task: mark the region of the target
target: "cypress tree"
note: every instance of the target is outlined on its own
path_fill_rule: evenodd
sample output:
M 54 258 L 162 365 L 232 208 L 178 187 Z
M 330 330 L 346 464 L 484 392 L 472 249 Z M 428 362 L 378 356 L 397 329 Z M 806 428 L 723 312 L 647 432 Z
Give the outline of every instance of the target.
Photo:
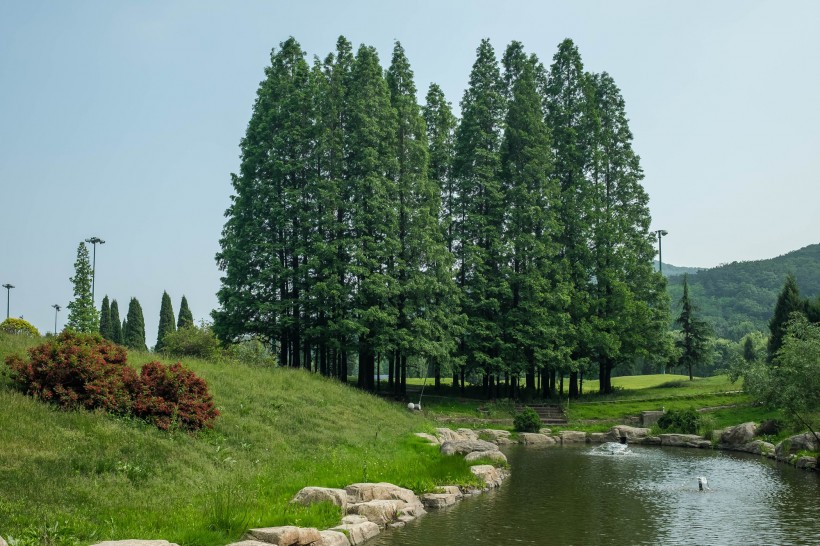
M 91 333 L 99 331 L 98 315 L 92 300 L 92 270 L 89 261 L 89 254 L 85 243 L 81 242 L 78 247 L 75 265 L 75 275 L 69 279 L 73 284 L 74 299 L 68 305 L 69 313 L 67 321 L 67 327 L 79 332 Z
M 99 326 L 99 333 L 104 339 L 113 340 L 112 322 L 110 305 L 108 296 L 106 295 L 103 299 L 101 306 Z
M 794 275 L 789 273 L 776 302 L 773 315 L 769 322 L 770 335 L 768 343 L 768 355 L 769 361 L 773 360 L 782 345 L 786 330 L 786 323 L 790 320 L 792 313 L 797 312 L 804 313 L 805 309 L 805 302 L 801 299 L 798 286 Z
M 118 344 L 123 344 L 123 326 L 120 319 L 117 300 L 115 299 L 111 302 L 110 309 L 111 341 Z
M 194 325 L 192 313 L 189 308 L 187 300 L 184 294 L 182 297 L 178 315 L 177 328 L 180 329 L 193 326 Z
M 696 317 L 696 307 L 692 302 L 689 296 L 688 285 L 688 275 L 684 273 L 683 294 L 680 300 L 681 312 L 675 323 L 681 327 L 683 337 L 677 342 L 681 352 L 678 364 L 685 367 L 688 371 L 690 380 L 693 380 L 693 366 L 704 361 L 708 358 L 710 349 L 709 345 L 710 333 L 710 325 Z
M 156 353 L 162 351 L 163 347 L 163 340 L 168 333 L 175 331 L 174 316 L 171 299 L 165 290 L 161 300 L 161 305 L 158 329 L 157 340 L 154 350 Z
M 140 304 L 135 297 L 130 300 L 127 316 L 123 328 L 123 340 L 126 347 L 136 350 L 147 351 L 143 312 Z

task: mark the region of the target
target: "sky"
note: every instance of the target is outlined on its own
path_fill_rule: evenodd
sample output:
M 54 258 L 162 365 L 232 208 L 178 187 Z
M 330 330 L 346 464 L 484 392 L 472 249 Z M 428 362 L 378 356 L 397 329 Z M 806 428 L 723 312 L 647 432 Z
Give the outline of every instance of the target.
M 820 86 L 820 2 L 783 0 L 595 1 L 354 1 L 72 0 L 0 0 L 0 283 L 15 285 L 0 300 L 43 332 L 53 331 L 57 303 L 57 329 L 65 324 L 78 243 L 93 236 L 106 240 L 96 248 L 96 305 L 106 295 L 118 301 L 122 319 L 133 296 L 144 310 L 148 346 L 154 345 L 163 290 L 170 293 L 175 313 L 184 294 L 197 321 L 210 319 L 221 277 L 214 260 L 231 195 L 230 173 L 239 171 L 239 148 L 271 50 L 293 35 L 310 58 L 331 53 L 339 36 L 376 47 L 386 68 L 396 39 L 402 43 L 413 68 L 421 102 L 431 81 L 439 84 L 457 111 L 480 40 L 489 37 L 499 57 L 510 40 L 518 40 L 548 66 L 562 39 L 573 39 L 589 72 L 609 72 L 622 92 L 650 198 L 653 230 L 664 229 L 663 262 L 681 266 L 713 267 L 723 263 L 771 258 L 820 241 L 820 104 L 817 97 Z

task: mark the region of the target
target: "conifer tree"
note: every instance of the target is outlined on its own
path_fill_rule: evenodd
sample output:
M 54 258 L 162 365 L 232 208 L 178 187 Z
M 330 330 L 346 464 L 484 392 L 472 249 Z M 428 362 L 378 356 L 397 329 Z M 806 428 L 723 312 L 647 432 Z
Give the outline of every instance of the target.
M 136 298 L 132 298 L 130 301 L 126 320 L 123 329 L 123 344 L 128 348 L 136 350 L 147 351 L 143 312 L 140 304 Z
M 454 171 L 458 186 L 456 230 L 458 240 L 455 246 L 457 265 L 457 282 L 462 293 L 462 305 L 467 318 L 466 330 L 461 343 L 461 351 L 466 358 L 467 367 L 483 373 L 486 393 L 491 396 L 491 379 L 503 371 L 501 326 L 496 320 L 500 312 L 501 301 L 507 294 L 508 288 L 501 276 L 502 260 L 503 193 L 500 181 L 500 158 L 499 153 L 505 105 L 502 82 L 495 54 L 489 40 L 483 39 L 477 50 L 477 57 L 470 74 L 469 85 L 461 102 L 462 120 L 456 132 Z
M 85 243 L 81 242 L 78 247 L 75 265 L 75 275 L 69 279 L 73 284 L 74 299 L 68 305 L 69 313 L 67 321 L 67 327 L 79 332 L 91 333 L 99 331 L 99 318 L 92 300 L 92 270 L 89 261 L 89 254 Z
M 99 325 L 99 333 L 104 339 L 113 340 L 113 336 L 110 305 L 108 296 L 106 295 L 103 299 L 101 306 Z
M 798 286 L 794 274 L 788 274 L 783 287 L 776 302 L 773 315 L 769 322 L 770 334 L 768 344 L 768 356 L 770 362 L 776 357 L 778 351 L 782 345 L 786 329 L 786 325 L 794 312 L 804 313 L 805 309 L 805 304 L 800 295 Z
M 180 329 L 190 327 L 194 325 L 193 317 L 192 313 L 189 308 L 186 296 L 183 294 L 181 301 L 178 316 L 177 325 L 177 329 Z
M 155 352 L 159 352 L 163 350 L 164 344 L 163 342 L 166 335 L 176 330 L 175 327 L 174 315 L 170 296 L 164 291 L 161 301 L 161 305 L 158 329 L 157 340 L 154 350 Z
M 118 344 L 123 344 L 123 326 L 120 319 L 117 300 L 115 299 L 111 301 L 110 309 L 111 341 Z
M 688 286 L 688 275 L 684 273 L 683 294 L 680 300 L 681 312 L 676 321 L 682 331 L 682 337 L 677 344 L 681 352 L 678 364 L 688 370 L 689 379 L 693 380 L 693 368 L 697 363 L 702 363 L 709 357 L 710 349 L 710 338 L 711 330 L 708 323 L 696 317 L 696 308 L 689 295 Z

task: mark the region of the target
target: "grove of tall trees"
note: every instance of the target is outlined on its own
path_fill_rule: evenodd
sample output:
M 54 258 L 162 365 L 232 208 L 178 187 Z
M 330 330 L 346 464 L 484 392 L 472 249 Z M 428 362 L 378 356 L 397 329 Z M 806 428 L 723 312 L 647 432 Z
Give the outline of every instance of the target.
M 611 369 L 638 357 L 661 359 L 669 310 L 664 278 L 654 271 L 648 198 L 620 92 L 610 75 L 585 73 L 578 50 L 571 40 L 562 41 L 549 69 L 518 42 L 511 42 L 499 61 L 489 39 L 480 42 L 457 118 L 439 86 L 431 84 L 421 105 L 408 57 L 398 41 L 385 71 L 373 47 L 357 48 L 341 36 L 334 52 L 311 63 L 293 37 L 273 51 L 242 142 L 240 171 L 232 176 L 233 194 L 216 259 L 223 274 L 213 329 L 224 342 L 256 337 L 275 349 L 281 366 L 303 367 L 345 381 L 355 367 L 360 388 L 375 390 L 382 375 L 396 395 L 405 392 L 409 361 L 419 363 L 439 382 L 442 375 L 452 375 L 455 388 L 481 382 L 488 396 L 553 395 L 568 377 L 571 397 L 580 393 L 584 374 L 598 376 L 603 393 L 611 392 Z

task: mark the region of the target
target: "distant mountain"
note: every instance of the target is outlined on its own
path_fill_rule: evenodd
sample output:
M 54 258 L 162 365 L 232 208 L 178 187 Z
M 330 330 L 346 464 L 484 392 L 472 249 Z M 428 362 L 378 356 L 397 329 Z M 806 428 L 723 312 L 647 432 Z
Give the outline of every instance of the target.
M 678 275 L 682 275 L 685 273 L 692 275 L 704 270 L 704 268 L 695 267 L 691 267 L 677 266 L 671 264 L 663 263 L 663 273 L 667 278 Z M 659 271 L 659 261 L 655 259 L 654 263 L 654 267 L 655 271 Z
M 768 334 L 768 322 L 772 315 L 777 297 L 782 289 L 788 273 L 794 273 L 802 298 L 814 298 L 820 295 L 820 244 L 814 244 L 772 259 L 743 262 L 735 262 L 704 270 L 689 276 L 690 296 L 699 308 L 701 317 L 713 325 L 716 335 L 737 341 L 750 331 L 758 330 Z M 668 264 L 664 264 L 664 273 L 669 277 L 668 284 L 672 307 L 672 318 L 677 317 L 680 312 L 678 302 L 682 294 L 683 275 L 667 273 Z

